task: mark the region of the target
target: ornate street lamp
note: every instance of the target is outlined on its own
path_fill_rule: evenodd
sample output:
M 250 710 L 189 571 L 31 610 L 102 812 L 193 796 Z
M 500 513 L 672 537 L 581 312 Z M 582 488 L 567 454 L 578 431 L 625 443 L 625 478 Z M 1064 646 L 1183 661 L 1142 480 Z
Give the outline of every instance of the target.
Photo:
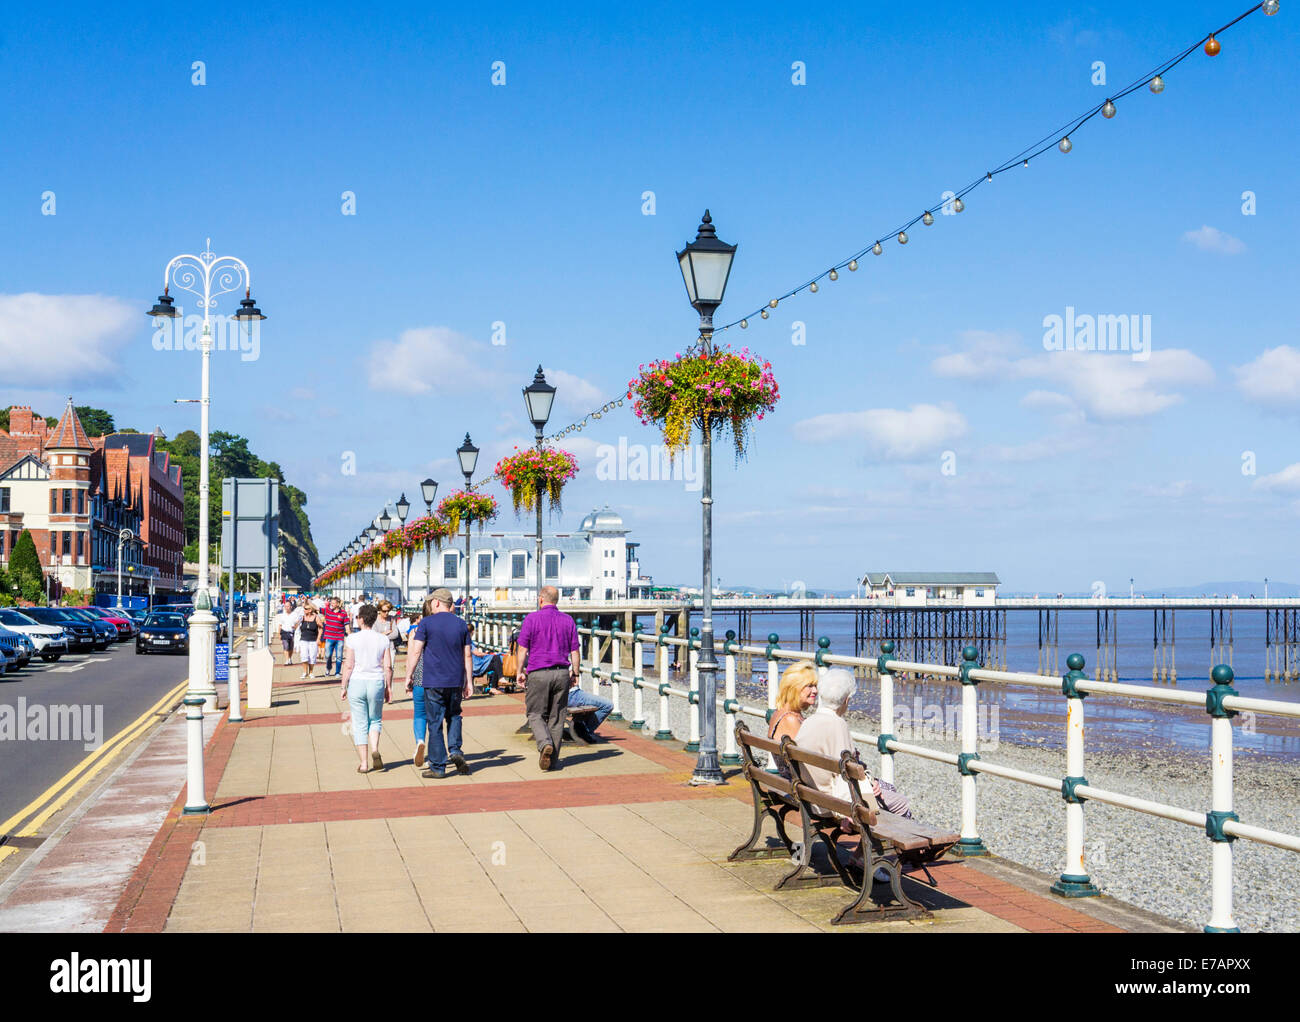
M 473 474 L 475 470 L 479 453 L 479 449 L 473 444 L 467 431 L 463 444 L 456 450 L 462 471 L 465 477 L 465 490 L 469 491 Z M 469 516 L 466 516 L 465 551 L 465 590 L 463 614 L 468 619 L 470 605 L 470 527 Z
M 399 562 L 401 570 L 401 575 L 399 579 L 399 591 L 401 607 L 405 608 L 407 597 L 407 585 L 408 571 L 407 556 L 404 550 L 399 550 Z M 410 506 L 403 492 L 395 506 L 397 512 L 399 524 L 399 530 L 403 530 Z
M 535 439 L 537 451 L 541 451 L 543 444 L 543 432 L 550 415 L 556 391 L 555 387 L 547 383 L 544 377 L 542 368 L 539 364 L 533 382 L 523 390 L 528 416 L 535 428 Z M 543 581 L 542 491 L 539 487 L 537 494 L 536 525 L 536 556 L 535 560 L 536 596 L 539 600 Z
M 201 346 L 202 350 L 199 505 L 199 560 L 194 612 L 190 618 L 188 696 L 203 698 L 205 712 L 216 712 L 215 663 L 215 633 L 217 622 L 211 611 L 211 595 L 207 593 L 209 585 L 209 506 L 210 500 L 209 455 L 210 361 L 213 344 L 209 317 L 218 297 L 238 290 L 242 283 L 245 295 L 234 318 L 245 326 L 266 318 L 251 299 L 251 277 L 248 267 L 242 260 L 232 256 L 215 256 L 208 238 L 206 249 L 198 255 L 184 254 L 172 258 L 164 269 L 164 291 L 148 314 L 158 320 L 178 318 L 179 313 L 169 292 L 171 283 L 195 296 L 204 316 Z M 201 790 L 187 794 L 186 812 L 199 813 L 209 810 Z
M 426 516 L 431 518 L 433 502 L 436 498 L 438 483 L 430 478 L 421 482 L 421 494 L 426 506 Z M 426 539 L 426 567 L 425 586 L 426 596 L 431 590 L 431 540 Z
M 697 785 L 726 783 L 720 768 L 717 746 L 716 721 L 717 675 L 718 663 L 715 652 L 712 613 L 712 565 L 711 422 L 702 422 L 703 442 L 702 544 L 703 554 L 702 574 L 703 606 L 697 667 L 700 680 L 699 708 L 701 737 L 698 757 L 691 783 Z M 723 300 L 736 248 L 718 239 L 707 209 L 694 239 L 677 256 L 690 302 L 700 316 L 700 343 L 704 356 L 710 355 L 713 330 L 713 313 Z

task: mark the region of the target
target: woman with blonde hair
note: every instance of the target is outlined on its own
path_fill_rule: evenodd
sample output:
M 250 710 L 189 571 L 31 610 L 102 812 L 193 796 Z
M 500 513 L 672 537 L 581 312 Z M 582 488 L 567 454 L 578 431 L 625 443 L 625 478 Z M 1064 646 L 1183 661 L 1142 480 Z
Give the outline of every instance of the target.
M 769 738 L 779 743 L 786 736 L 796 739 L 805 713 L 811 712 L 817 703 L 818 693 L 818 675 L 816 666 L 810 661 L 802 661 L 786 669 L 781 677 L 774 711 L 769 723 Z M 783 759 L 778 761 L 778 770 L 782 777 L 789 778 L 788 766 Z

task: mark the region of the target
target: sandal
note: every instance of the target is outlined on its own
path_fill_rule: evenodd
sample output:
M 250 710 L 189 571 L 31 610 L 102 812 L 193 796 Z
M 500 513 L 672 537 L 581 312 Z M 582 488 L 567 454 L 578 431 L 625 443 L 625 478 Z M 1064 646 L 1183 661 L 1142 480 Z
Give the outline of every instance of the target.
M 383 762 L 380 753 L 374 750 L 371 754 L 371 770 L 383 770 Z
M 363 768 L 359 764 L 355 771 L 360 774 L 366 774 L 371 771 Z

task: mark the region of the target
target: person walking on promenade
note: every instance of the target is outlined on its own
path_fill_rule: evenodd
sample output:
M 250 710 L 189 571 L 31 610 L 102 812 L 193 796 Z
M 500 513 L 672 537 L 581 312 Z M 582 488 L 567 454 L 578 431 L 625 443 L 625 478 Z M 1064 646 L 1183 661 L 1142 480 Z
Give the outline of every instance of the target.
M 345 639 L 345 654 L 341 679 L 343 696 L 351 707 L 353 735 L 359 757 L 358 774 L 384 768 L 378 744 L 382 728 L 382 706 L 391 700 L 391 688 L 393 677 L 393 656 L 391 642 L 372 630 L 377 614 L 375 607 L 367 605 L 360 610 L 361 630 Z
M 299 625 L 298 645 L 300 652 L 303 669 L 302 679 L 309 679 L 314 673 L 314 668 L 318 658 L 318 644 L 323 621 L 315 607 L 309 602 L 305 608 L 303 617 Z
M 467 624 L 452 612 L 453 596 L 447 588 L 437 588 L 431 595 L 429 605 L 431 612 L 421 620 L 412 633 L 407 655 L 407 690 L 413 692 L 412 664 L 420 660 L 425 701 L 425 714 L 429 731 L 429 762 L 421 777 L 443 779 L 449 761 L 462 776 L 471 773 L 462 751 L 462 700 L 472 695 L 472 665 Z M 446 740 L 443 734 L 444 722 L 446 727 Z
M 338 678 L 341 674 L 343 655 L 343 646 L 347 633 L 349 618 L 338 597 L 332 597 L 328 606 L 321 614 L 323 625 L 323 635 L 326 645 L 325 673 L 327 677 L 332 675 Z
M 408 652 L 407 665 L 408 689 L 412 694 L 413 723 L 416 746 L 413 762 L 417 768 L 422 767 L 426 759 L 428 728 L 424 688 L 422 683 L 423 671 L 423 656 L 411 657 L 410 652 L 410 643 L 419 621 L 433 613 L 433 600 L 431 596 L 424 601 L 420 614 L 411 614 L 411 627 L 408 637 Z
M 518 639 L 519 677 L 525 684 L 527 718 L 539 751 L 539 766 L 544 772 L 553 769 L 557 764 L 563 734 L 570 687 L 579 677 L 579 643 L 576 625 L 572 618 L 558 610 L 559 593 L 555 586 L 543 586 L 538 597 L 538 609 L 524 619 Z
M 284 666 L 291 666 L 295 633 L 302 616 L 302 611 L 287 604 L 283 610 L 276 616 L 277 627 L 280 633 L 282 648 L 285 655 Z

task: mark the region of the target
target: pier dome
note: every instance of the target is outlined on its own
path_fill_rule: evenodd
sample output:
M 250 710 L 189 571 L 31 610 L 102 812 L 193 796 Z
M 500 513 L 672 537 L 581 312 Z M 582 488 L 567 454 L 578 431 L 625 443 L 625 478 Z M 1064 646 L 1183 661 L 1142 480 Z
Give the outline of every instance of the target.
M 591 511 L 582 521 L 579 527 L 579 532 L 610 534 L 624 534 L 628 531 L 621 516 L 607 505 L 603 509 Z

